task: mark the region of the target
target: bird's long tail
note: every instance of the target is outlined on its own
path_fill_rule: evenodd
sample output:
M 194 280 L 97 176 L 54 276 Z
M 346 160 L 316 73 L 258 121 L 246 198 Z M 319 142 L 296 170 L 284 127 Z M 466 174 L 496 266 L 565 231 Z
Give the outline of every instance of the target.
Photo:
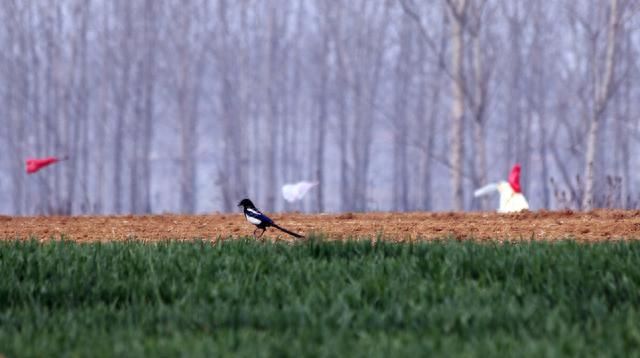
M 282 227 L 281 227 L 274 223 L 272 226 L 288 234 L 297 238 L 303 238 L 305 237 L 301 235 L 288 230 Z

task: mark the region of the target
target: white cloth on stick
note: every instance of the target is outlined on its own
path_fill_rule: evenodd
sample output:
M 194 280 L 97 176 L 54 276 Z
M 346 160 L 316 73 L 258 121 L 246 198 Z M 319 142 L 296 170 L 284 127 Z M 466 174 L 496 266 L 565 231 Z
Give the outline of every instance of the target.
M 310 189 L 319 184 L 319 182 L 300 181 L 296 183 L 288 184 L 283 185 L 282 190 L 282 194 L 285 200 L 289 202 L 294 202 L 300 200 L 307 194 Z

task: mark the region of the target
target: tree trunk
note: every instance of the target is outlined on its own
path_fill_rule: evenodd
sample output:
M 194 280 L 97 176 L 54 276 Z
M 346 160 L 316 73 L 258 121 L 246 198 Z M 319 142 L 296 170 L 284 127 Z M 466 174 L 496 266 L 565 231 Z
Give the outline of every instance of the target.
M 114 89 L 117 108 L 116 111 L 116 126 L 114 134 L 114 169 L 113 173 L 114 185 L 114 209 L 115 213 L 120 213 L 124 212 L 123 201 L 125 189 L 123 184 L 125 177 L 125 154 L 128 153 L 130 141 L 127 138 L 127 115 L 129 103 L 129 88 L 131 83 L 130 78 L 132 56 L 131 55 L 130 42 L 133 36 L 131 6 L 132 5 L 126 0 L 116 5 L 123 12 L 120 17 L 124 23 L 121 30 L 119 39 L 121 48 L 119 62 L 120 72 L 117 77 L 117 81 Z
M 476 121 L 474 127 L 475 158 L 474 157 L 476 177 L 476 186 L 477 188 L 487 184 L 487 174 L 485 133 L 484 122 L 482 121 Z M 490 207 L 487 199 L 484 197 L 479 199 L 479 209 L 486 210 Z
M 463 67 L 462 69 L 464 48 L 463 47 L 463 21 L 462 12 L 465 7 L 465 0 L 454 1 L 454 5 L 450 8 L 452 32 L 452 51 L 451 49 L 452 77 L 451 138 L 451 167 L 452 169 L 451 186 L 453 197 L 453 209 L 457 211 L 464 210 L 464 195 L 462 181 L 463 177 L 464 151 L 464 129 L 463 124 L 464 108 Z
M 393 209 L 396 211 L 406 211 L 408 208 L 408 180 L 409 176 L 407 158 L 408 117 L 408 97 L 410 77 L 409 77 L 412 39 L 410 30 L 406 22 L 401 31 L 402 37 L 400 45 L 400 51 L 397 58 L 395 66 L 394 111 L 395 114 L 391 124 L 393 131 L 393 150 L 394 154 L 393 167 L 393 178 L 392 182 L 393 186 L 392 194 L 393 198 Z
M 318 97 L 319 109 L 316 154 L 316 168 L 315 179 L 321 183 L 316 188 L 316 212 L 324 213 L 324 193 L 323 188 L 325 184 L 324 170 L 325 158 L 324 158 L 328 109 L 328 100 L 327 85 L 329 74 L 329 66 L 328 61 L 329 51 L 329 47 L 328 28 L 325 32 L 321 57 L 320 86 Z
M 349 171 L 349 166 L 347 142 L 348 134 L 348 117 L 346 109 L 346 100 L 345 96 L 338 96 L 338 108 L 339 134 L 338 134 L 340 158 L 340 197 L 341 211 L 347 211 L 352 210 L 353 204 L 350 193 L 351 193 L 351 182 L 352 182 Z
M 486 153 L 485 130 L 486 121 L 485 115 L 487 95 L 486 92 L 488 78 L 485 78 L 485 65 L 482 55 L 482 49 L 480 41 L 479 27 L 473 37 L 472 43 L 474 84 L 473 89 L 473 99 L 472 103 L 474 122 L 473 137 L 473 141 L 475 149 L 474 168 L 475 178 L 475 187 L 477 188 L 487 184 L 487 172 Z M 480 210 L 488 210 L 488 198 L 483 197 L 478 200 L 478 206 Z
M 597 151 L 597 143 L 599 122 L 604 113 L 607 103 L 611 96 L 611 89 L 613 77 L 615 61 L 618 20 L 618 5 L 617 0 L 610 0 L 609 17 L 607 28 L 606 48 L 604 70 L 600 81 L 596 80 L 594 106 L 589 125 L 587 137 L 587 148 L 585 156 L 586 169 L 585 170 L 585 184 L 584 195 L 582 204 L 583 210 L 590 210 L 594 208 L 595 167 L 595 163 Z M 596 66 L 597 60 L 592 66 Z
M 276 4 L 272 3 L 266 3 L 268 15 L 267 26 L 267 52 L 266 56 L 267 60 L 264 67 L 265 72 L 264 83 L 266 95 L 267 113 L 265 126 L 266 130 L 262 133 L 266 135 L 266 148 L 264 152 L 266 156 L 264 170 L 265 168 L 265 207 L 274 210 L 276 201 L 276 193 L 278 193 L 277 182 L 277 162 L 276 158 L 277 150 L 277 144 L 280 134 L 278 131 L 279 116 L 278 103 L 279 96 L 277 94 L 279 82 L 277 77 L 278 67 L 278 24 Z
M 582 205 L 584 210 L 591 210 L 594 206 L 594 167 L 596 156 L 596 148 L 598 129 L 598 120 L 593 117 L 590 121 L 587 136 L 587 147 L 585 159 L 586 159 L 585 188 Z
M 156 30 L 156 21 L 155 0 L 146 0 L 145 5 L 144 36 L 147 46 L 145 52 L 144 79 L 144 99 L 142 119 L 144 135 L 142 140 L 141 181 L 142 182 L 141 207 L 143 213 L 151 213 L 152 209 L 151 204 L 151 185 L 152 177 L 151 166 L 152 142 L 154 134 L 154 123 L 153 118 L 154 114 L 155 74 L 155 59 L 157 39 Z

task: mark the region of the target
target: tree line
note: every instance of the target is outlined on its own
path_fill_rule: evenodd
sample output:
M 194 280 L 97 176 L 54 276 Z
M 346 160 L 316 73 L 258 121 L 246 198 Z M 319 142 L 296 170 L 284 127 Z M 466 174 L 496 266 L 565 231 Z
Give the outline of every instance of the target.
M 523 186 L 533 208 L 551 208 L 638 207 L 636 151 L 640 137 L 639 0 L 425 0 L 271 0 L 84 0 L 36 1 L 7 0 L 0 3 L 0 69 L 0 195 L 0 210 L 12 214 L 76 214 L 234 211 L 238 200 L 248 195 L 265 210 L 346 211 L 385 210 L 491 210 L 496 204 L 490 200 L 478 201 L 472 197 L 473 188 L 505 178 L 512 164 L 521 162 Z M 302 204 L 286 204 L 280 196 L 281 184 L 304 179 L 321 181 Z M 24 172 L 25 157 L 69 154 L 70 160 L 28 177 Z

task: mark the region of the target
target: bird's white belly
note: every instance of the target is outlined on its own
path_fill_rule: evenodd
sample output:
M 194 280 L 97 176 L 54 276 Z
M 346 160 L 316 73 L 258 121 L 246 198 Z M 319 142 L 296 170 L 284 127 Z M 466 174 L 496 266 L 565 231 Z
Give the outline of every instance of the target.
M 245 216 L 247 221 L 251 223 L 252 224 L 257 225 L 261 224 L 262 221 L 256 218 L 246 215 Z

